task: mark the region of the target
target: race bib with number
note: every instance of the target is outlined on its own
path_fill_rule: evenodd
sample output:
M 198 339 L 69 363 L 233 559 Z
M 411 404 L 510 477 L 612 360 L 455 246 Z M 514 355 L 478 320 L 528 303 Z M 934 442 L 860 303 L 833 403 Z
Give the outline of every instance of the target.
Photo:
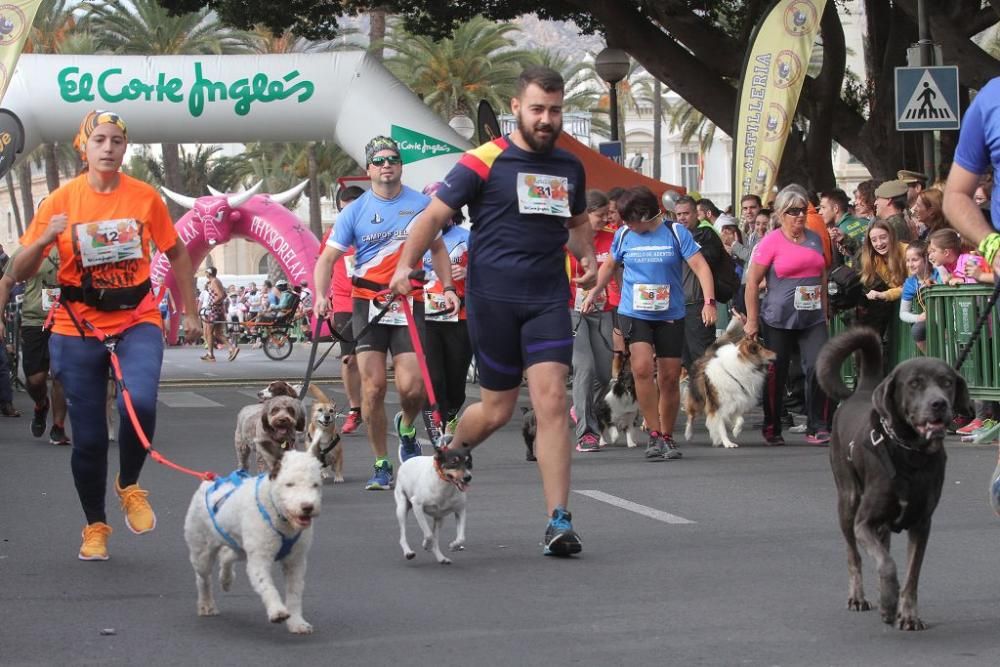
M 394 300 L 389 308 L 379 321 L 378 324 L 393 326 L 406 326 L 407 322 L 406 315 L 399 300 Z M 371 300 L 369 310 L 369 321 L 375 318 L 379 313 L 384 305 L 384 301 Z M 413 302 L 412 297 L 407 297 L 408 302 L 412 311 Z
M 524 173 L 517 173 L 517 192 L 519 212 L 523 214 L 542 214 L 568 218 L 571 217 L 568 182 L 566 177 Z
M 41 291 L 41 300 L 43 313 L 50 311 L 54 304 L 58 302 L 60 293 L 60 288 L 43 288 Z
M 633 309 L 637 311 L 658 312 L 667 311 L 669 308 L 670 294 L 670 284 L 636 284 L 633 288 Z
M 587 290 L 577 287 L 574 308 L 577 312 L 581 312 L 584 301 L 592 290 Z M 607 301 L 606 292 L 602 290 L 601 294 L 596 297 L 593 302 L 594 310 L 596 312 L 600 312 L 604 310 Z
M 97 222 L 81 223 L 74 226 L 79 252 L 83 267 L 88 267 L 143 258 L 142 236 L 138 222 L 134 219 L 120 219 Z
M 448 305 L 443 294 L 430 292 L 425 292 L 425 318 L 438 322 L 458 322 L 458 311 L 448 311 Z
M 821 291 L 820 286 L 796 286 L 794 294 L 794 307 L 796 310 L 807 311 L 818 310 L 822 308 Z

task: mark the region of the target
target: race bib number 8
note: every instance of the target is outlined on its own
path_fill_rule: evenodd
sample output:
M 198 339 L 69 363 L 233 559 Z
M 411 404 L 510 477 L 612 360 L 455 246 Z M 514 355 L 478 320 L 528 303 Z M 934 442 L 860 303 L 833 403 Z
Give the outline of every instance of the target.
M 110 263 L 143 258 L 142 237 L 138 222 L 134 219 L 120 219 L 97 222 L 81 223 L 74 225 L 75 235 L 83 267 L 90 267 Z
M 818 310 L 822 308 L 821 291 L 820 286 L 799 286 L 795 288 L 794 299 L 794 307 L 796 310 L 807 311 Z
M 523 214 L 539 214 L 550 215 L 567 218 L 571 217 L 568 181 L 566 177 L 524 173 L 518 173 L 517 180 L 517 193 L 519 212 Z
M 633 309 L 637 311 L 658 312 L 663 312 L 669 310 L 670 290 L 670 284 L 635 284 L 633 288 Z

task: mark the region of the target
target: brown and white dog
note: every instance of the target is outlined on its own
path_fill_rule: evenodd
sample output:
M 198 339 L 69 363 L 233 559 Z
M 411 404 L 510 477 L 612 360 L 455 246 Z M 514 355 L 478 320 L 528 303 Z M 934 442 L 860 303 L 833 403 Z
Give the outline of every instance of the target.
M 777 356 L 755 338 L 744 337 L 740 324 L 735 322 L 706 352 L 692 367 L 689 377 L 685 406 L 687 417 L 685 440 L 691 440 L 694 417 L 704 413 L 707 427 L 713 446 L 738 447 L 737 443 L 729 439 L 728 430 L 732 429 L 733 438 L 737 438 L 742 430 L 745 413 L 757 405 L 766 379 L 768 366 Z
M 625 356 L 620 363 L 618 375 L 610 380 L 606 394 L 594 405 L 595 417 L 601 430 L 600 442 L 602 447 L 606 445 L 615 445 L 624 432 L 626 438 L 626 443 L 629 448 L 635 448 L 642 437 L 641 429 L 642 419 L 636 394 L 634 377 L 631 371 L 629 357 Z
M 264 389 L 257 392 L 257 396 L 260 402 L 265 401 L 276 396 L 289 396 L 293 398 L 300 398 L 302 384 L 293 385 L 281 380 L 271 381 Z
M 332 471 L 334 483 L 343 483 L 343 451 L 336 425 L 336 405 L 314 384 L 310 384 L 307 391 L 313 396 L 315 400 L 310 409 L 310 414 L 307 426 L 307 440 L 309 449 L 315 449 L 322 463 L 322 476 L 324 480 L 330 476 Z
M 238 415 L 235 433 L 235 445 L 238 468 L 244 470 L 249 470 L 249 461 L 251 453 L 256 454 L 258 472 L 271 471 L 274 464 L 286 450 L 295 449 L 297 432 L 305 430 L 305 417 L 303 407 L 299 399 L 288 395 L 278 395 L 259 403 L 242 408 Z

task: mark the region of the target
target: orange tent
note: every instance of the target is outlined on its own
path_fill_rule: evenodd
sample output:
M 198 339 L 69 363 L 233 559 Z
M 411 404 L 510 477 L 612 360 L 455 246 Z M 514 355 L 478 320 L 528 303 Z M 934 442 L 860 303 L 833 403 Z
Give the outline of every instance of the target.
M 646 186 L 659 197 L 668 189 L 682 195 L 686 192 L 685 188 L 650 178 L 622 166 L 585 145 L 564 131 L 557 140 L 558 146 L 572 153 L 582 161 L 585 170 L 587 187 L 607 192 L 613 187 L 632 187 L 640 185 Z

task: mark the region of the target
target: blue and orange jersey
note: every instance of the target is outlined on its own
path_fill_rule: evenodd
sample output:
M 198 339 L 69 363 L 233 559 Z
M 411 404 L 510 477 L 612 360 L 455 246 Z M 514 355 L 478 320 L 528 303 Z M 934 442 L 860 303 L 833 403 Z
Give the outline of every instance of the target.
M 326 244 L 344 252 L 353 246 L 356 250 L 356 257 L 352 275 L 374 283 L 387 286 L 397 266 L 402 249 L 415 219 L 426 207 L 430 200 L 427 196 L 403 185 L 400 195 L 390 200 L 382 199 L 372 191 L 367 192 L 342 211 Z M 354 286 L 351 295 L 357 298 L 372 299 L 377 295 L 375 291 Z M 419 291 L 414 294 L 418 301 L 421 297 Z
M 452 265 L 468 269 L 468 247 L 469 231 L 462 227 L 453 225 L 444 231 L 441 238 L 444 243 Z M 444 283 L 438 279 L 434 270 L 430 250 L 424 255 L 424 266 L 427 282 L 424 287 L 425 297 L 425 315 L 431 320 L 435 319 L 428 315 L 431 301 L 439 297 L 443 298 Z M 458 319 L 466 320 L 466 310 L 464 305 L 465 289 L 465 279 L 457 280 L 452 280 L 457 295 L 463 299 L 463 305 L 458 315 Z
M 466 289 L 469 294 L 507 302 L 541 304 L 566 302 L 569 298 L 569 288 L 564 265 L 564 247 L 568 239 L 567 221 L 585 211 L 585 176 L 583 166 L 575 156 L 559 147 L 544 153 L 525 151 L 504 136 L 466 152 L 448 174 L 435 194 L 443 203 L 456 210 L 468 205 L 472 224 L 469 242 L 469 267 Z

